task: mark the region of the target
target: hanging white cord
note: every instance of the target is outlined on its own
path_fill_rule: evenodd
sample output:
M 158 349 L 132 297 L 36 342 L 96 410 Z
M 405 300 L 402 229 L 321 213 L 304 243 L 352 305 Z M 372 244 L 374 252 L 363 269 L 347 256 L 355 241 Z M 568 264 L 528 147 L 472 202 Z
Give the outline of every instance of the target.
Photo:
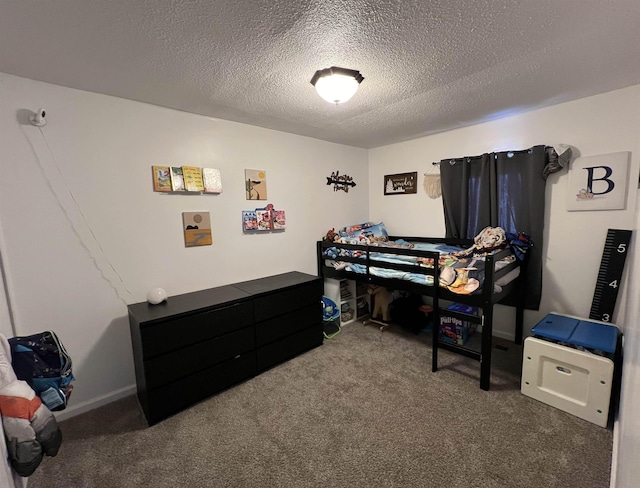
M 442 195 L 441 186 L 440 173 L 434 171 L 435 166 L 432 166 L 428 172 L 424 174 L 424 179 L 423 183 L 424 189 L 427 194 L 430 198 L 435 199 Z
M 135 298 L 126 286 L 120 275 L 108 259 L 99 241 L 95 235 L 70 188 L 66 185 L 64 176 L 42 128 L 38 127 L 53 164 L 45 164 L 43 158 L 39 157 L 38 145 L 31 135 L 29 129 L 25 131 L 44 177 L 56 200 L 72 227 L 81 244 L 88 253 L 101 275 L 111 286 L 115 291 L 119 299 L 126 305 L 137 302 Z M 57 175 L 50 168 L 55 167 Z M 129 302 L 125 299 L 128 294 Z M 54 179 L 59 179 L 55 183 Z M 63 203 L 66 199 L 67 204 Z

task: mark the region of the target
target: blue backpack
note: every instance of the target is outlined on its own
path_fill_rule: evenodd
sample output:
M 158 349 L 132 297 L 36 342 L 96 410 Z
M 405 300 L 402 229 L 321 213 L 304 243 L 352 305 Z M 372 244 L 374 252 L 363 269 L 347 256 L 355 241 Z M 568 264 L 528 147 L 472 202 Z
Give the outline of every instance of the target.
M 18 379 L 26 381 L 50 410 L 55 411 L 64 410 L 73 387 L 70 383 L 75 379 L 72 373 L 72 361 L 61 342 L 52 330 L 24 337 L 15 337 L 8 339 L 11 349 L 13 368 Z

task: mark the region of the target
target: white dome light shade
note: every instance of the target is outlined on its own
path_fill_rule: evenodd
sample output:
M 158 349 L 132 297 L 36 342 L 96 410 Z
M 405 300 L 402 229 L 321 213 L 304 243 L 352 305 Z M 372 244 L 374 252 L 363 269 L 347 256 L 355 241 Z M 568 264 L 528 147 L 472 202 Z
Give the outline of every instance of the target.
M 346 102 L 355 94 L 360 83 L 365 78 L 356 70 L 335 67 L 320 70 L 315 73 L 310 83 L 315 86 L 317 92 L 322 98 L 328 102 L 337 104 Z

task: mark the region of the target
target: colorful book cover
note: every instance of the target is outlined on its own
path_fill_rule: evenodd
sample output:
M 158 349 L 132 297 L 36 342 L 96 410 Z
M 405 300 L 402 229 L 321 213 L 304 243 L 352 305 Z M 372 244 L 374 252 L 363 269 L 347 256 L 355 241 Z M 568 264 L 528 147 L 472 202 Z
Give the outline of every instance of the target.
M 173 191 L 185 191 L 185 187 L 182 167 L 171 167 L 171 185 Z
M 188 166 L 182 166 L 183 175 L 185 188 L 186 191 L 194 191 L 192 192 L 204 191 L 204 187 L 202 173 L 202 168 L 198 167 Z
M 286 226 L 285 211 L 283 210 L 274 210 L 273 213 L 273 229 L 284 229 Z
M 222 193 L 222 188 L 221 175 L 220 170 L 211 168 L 203 168 L 202 171 L 203 176 L 204 192 L 207 193 Z
M 168 166 L 152 166 L 153 177 L 154 191 L 161 192 L 169 192 L 172 188 L 171 184 L 170 167 Z
M 273 228 L 272 221 L 272 211 L 269 209 L 256 209 L 256 214 L 258 225 L 258 231 L 270 230 Z
M 242 211 L 243 223 L 243 231 L 249 231 L 258 230 L 258 223 L 257 218 L 256 211 Z

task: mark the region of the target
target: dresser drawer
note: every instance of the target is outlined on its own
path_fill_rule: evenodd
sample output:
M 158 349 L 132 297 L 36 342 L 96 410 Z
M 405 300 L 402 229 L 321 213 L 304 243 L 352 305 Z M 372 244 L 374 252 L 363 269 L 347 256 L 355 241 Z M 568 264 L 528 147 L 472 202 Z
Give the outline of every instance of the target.
M 243 329 L 171 352 L 151 359 L 144 362 L 147 389 L 156 388 L 215 365 L 255 349 L 255 334 L 252 326 Z
M 322 322 L 322 306 L 319 302 L 256 324 L 256 344 L 258 347 L 274 341 L 308 327 Z
M 233 305 L 212 310 L 180 317 L 161 322 L 141 326 L 142 351 L 145 360 L 194 344 L 249 326 L 253 323 L 253 312 L 251 302 L 240 302 Z
M 322 344 L 324 338 L 323 333 L 323 325 L 320 323 L 276 341 L 261 347 L 257 348 L 257 364 L 258 372 L 261 372 L 277 364 L 293 357 L 299 354 Z
M 213 394 L 256 375 L 256 361 L 255 352 L 251 352 L 226 362 L 182 379 L 158 389 L 148 392 L 146 416 L 149 423 L 151 425 Z
M 260 322 L 304 307 L 315 303 L 320 305 L 323 291 L 323 281 L 319 279 L 297 287 L 257 297 L 254 301 L 254 310 L 256 322 Z

